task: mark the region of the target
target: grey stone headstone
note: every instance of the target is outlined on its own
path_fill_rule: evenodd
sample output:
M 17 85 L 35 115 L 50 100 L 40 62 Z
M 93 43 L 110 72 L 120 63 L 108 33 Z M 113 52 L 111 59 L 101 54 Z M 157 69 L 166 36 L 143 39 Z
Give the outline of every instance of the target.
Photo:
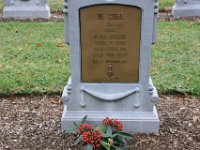
M 68 0 L 65 0 L 64 3 L 64 10 L 63 11 L 65 15 L 64 22 L 65 26 L 64 30 L 65 40 L 66 43 L 69 43 L 69 28 L 68 15 Z
M 50 17 L 50 9 L 48 5 L 47 4 L 46 0 L 5 0 L 5 7 L 3 11 L 3 17 L 6 18 L 24 19 L 36 19 L 40 18 L 49 19 Z
M 61 121 L 61 126 L 62 130 L 73 128 L 73 121 L 79 121 L 86 115 L 88 115 L 88 121 L 95 124 L 100 122 L 105 117 L 117 118 L 123 123 L 125 131 L 132 133 L 137 132 L 143 132 L 147 133 L 152 132 L 158 132 L 159 128 L 159 119 L 155 105 L 158 100 L 158 93 L 149 75 L 150 73 L 151 46 L 155 41 L 156 35 L 158 6 L 157 1 L 151 0 L 78 0 L 65 0 L 64 8 L 65 16 L 65 41 L 70 44 L 70 49 L 71 75 L 65 87 L 62 95 L 62 99 L 64 103 L 64 109 Z M 141 21 L 141 30 L 139 30 L 141 35 L 140 39 L 139 58 L 139 78 L 138 82 L 130 82 L 126 83 L 122 82 L 85 82 L 82 78 L 82 54 L 81 31 L 80 10 L 83 8 L 91 8 L 98 5 L 109 6 L 113 5 L 133 7 L 142 10 Z M 117 35 L 122 34 L 115 31 L 113 34 Z M 92 25 L 92 19 L 90 24 L 93 29 L 96 25 Z M 119 13 L 123 14 L 124 13 L 115 11 L 114 14 Z M 111 25 L 117 23 L 111 21 Z M 97 16 L 100 20 L 102 16 Z M 103 35 L 108 30 L 102 32 Z M 104 68 L 101 72 L 106 72 Z M 94 44 L 90 38 L 91 44 Z M 88 76 L 92 76 L 88 72 Z M 133 19 L 136 16 L 132 15 Z M 112 9 L 108 10 L 112 12 Z M 105 12 L 100 12 L 101 14 Z
M 200 16 L 200 0 L 176 0 L 176 2 L 172 9 L 172 13 L 174 17 L 183 17 L 196 16 Z

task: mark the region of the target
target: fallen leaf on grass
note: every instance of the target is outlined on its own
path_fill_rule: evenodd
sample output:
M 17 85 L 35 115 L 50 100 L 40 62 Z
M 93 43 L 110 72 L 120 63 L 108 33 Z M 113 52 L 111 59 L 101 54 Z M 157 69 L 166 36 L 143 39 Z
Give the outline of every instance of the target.
M 41 47 L 45 45 L 42 43 L 38 43 L 37 42 L 36 47 Z
M 64 47 L 64 43 L 58 43 L 59 44 L 55 46 L 57 47 Z
M 31 77 L 35 77 L 33 78 L 38 77 L 41 75 L 39 74 L 35 74 Z
M 191 80 L 191 77 L 189 75 L 186 80 L 189 81 Z

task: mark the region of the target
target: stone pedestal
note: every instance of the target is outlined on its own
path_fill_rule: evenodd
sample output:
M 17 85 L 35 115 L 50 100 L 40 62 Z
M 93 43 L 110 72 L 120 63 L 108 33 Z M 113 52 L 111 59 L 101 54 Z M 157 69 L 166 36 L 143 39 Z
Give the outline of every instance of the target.
M 81 0 L 65 0 L 65 41 L 70 44 L 70 52 L 71 76 L 63 91 L 62 98 L 64 105 L 64 109 L 61 121 L 61 126 L 62 130 L 68 130 L 73 128 L 73 121 L 80 121 L 86 115 L 88 115 L 88 121 L 92 123 L 96 124 L 106 117 L 117 118 L 124 124 L 124 130 L 130 133 L 141 132 L 149 133 L 152 132 L 158 132 L 159 128 L 159 119 L 155 105 L 158 100 L 158 93 L 149 76 L 150 68 L 151 46 L 155 41 L 156 34 L 157 14 L 158 10 L 156 1 L 148 0 Z
M 159 129 L 159 120 L 156 107 L 153 106 L 152 110 L 141 110 L 143 103 L 139 97 L 139 93 L 141 89 L 137 88 L 131 88 L 132 90 L 120 95 L 121 94 L 114 90 L 111 94 L 107 94 L 101 93 L 102 95 L 97 98 L 93 98 L 97 95 L 91 91 L 81 88 L 82 92 L 86 92 L 88 94 L 85 98 L 81 95 L 79 100 L 73 100 L 77 102 L 74 104 L 71 95 L 73 90 L 72 88 L 71 77 L 65 87 L 62 95 L 62 99 L 64 103 L 64 108 L 61 121 L 61 129 L 63 130 L 68 129 L 72 129 L 74 125 L 74 122 L 80 122 L 85 115 L 89 116 L 88 117 L 88 121 L 93 124 L 97 124 L 101 122 L 104 118 L 108 117 L 113 118 L 118 118 L 122 122 L 124 130 L 129 133 L 138 133 L 136 132 L 145 133 L 157 133 Z M 148 93 L 151 99 L 146 99 L 146 102 L 150 101 L 154 105 L 159 100 L 158 94 L 156 89 L 153 85 L 151 79 L 149 81 L 149 89 Z M 77 107 L 77 103 L 80 107 L 77 111 L 77 109 L 71 109 L 70 107 Z M 92 110 L 86 110 L 85 107 L 92 107 Z M 116 83 L 115 87 L 120 87 L 120 85 Z M 99 85 L 96 85 L 97 90 Z M 111 90 L 109 91 L 106 92 L 111 92 Z M 67 103 L 69 107 L 68 109 Z
M 200 16 L 200 0 L 177 0 L 175 5 L 174 5 L 172 9 L 172 13 L 174 17 L 181 17 L 196 16 Z
M 50 19 L 50 9 L 46 2 L 46 0 L 6 0 L 5 3 L 5 7 L 3 11 L 3 17 L 6 18 L 24 19 L 37 19 L 41 18 L 46 19 Z

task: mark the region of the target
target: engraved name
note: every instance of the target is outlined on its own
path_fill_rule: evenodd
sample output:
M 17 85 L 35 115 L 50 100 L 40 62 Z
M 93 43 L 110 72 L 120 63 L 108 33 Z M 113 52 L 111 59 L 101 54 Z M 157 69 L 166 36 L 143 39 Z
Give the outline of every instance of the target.
M 97 19 L 100 20 L 106 20 L 104 19 L 113 20 L 124 20 L 124 14 L 122 13 L 116 13 L 106 14 L 101 13 L 97 14 Z

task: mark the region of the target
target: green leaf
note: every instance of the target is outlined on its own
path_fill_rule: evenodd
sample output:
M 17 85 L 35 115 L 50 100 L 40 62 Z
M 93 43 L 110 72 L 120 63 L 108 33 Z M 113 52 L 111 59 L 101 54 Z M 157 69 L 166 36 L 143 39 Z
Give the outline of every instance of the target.
M 86 120 L 88 116 L 86 114 L 82 119 L 80 123 L 81 124 L 85 123 Z
M 107 135 L 112 136 L 112 127 L 110 126 L 108 126 L 106 133 Z
M 93 150 L 93 146 L 90 144 L 89 143 L 86 147 L 86 150 Z
M 117 145 L 125 145 L 124 140 L 124 138 L 120 136 L 118 136 L 113 139 L 114 140 L 113 143 Z
M 114 150 L 128 150 L 128 148 L 123 148 L 119 147 Z
M 94 127 L 96 128 L 93 129 L 98 129 L 102 132 L 101 133 L 107 132 L 105 131 L 109 128 L 103 124 L 100 124 Z
M 113 134 L 113 137 L 120 136 L 124 137 L 125 138 L 131 138 L 133 136 L 131 134 L 121 131 L 116 132 L 118 133 Z
M 106 131 L 108 128 L 109 127 L 103 124 L 101 124 L 100 128 L 101 126 L 100 130 L 103 134 L 104 131 L 105 133 Z
M 99 129 L 98 125 L 93 125 L 92 129 L 97 130 L 95 129 Z
M 76 146 L 82 139 L 82 136 L 79 136 L 75 143 Z
M 128 150 L 127 142 L 126 142 L 125 138 L 121 136 L 116 136 L 118 137 L 114 138 L 113 145 L 112 146 L 120 147 L 119 148 L 115 150 Z
M 63 134 L 74 133 L 77 131 L 77 127 L 74 127 L 74 128 L 67 130 L 65 129 L 63 132 Z
M 118 146 L 112 145 L 112 147 L 116 150 L 129 150 L 126 148 L 122 148 Z
M 127 143 L 125 139 L 126 138 L 123 138 L 121 139 L 125 146 L 126 144 L 127 146 Z
M 76 130 L 66 130 L 63 134 L 65 135 L 71 133 L 76 133 Z
M 102 133 L 103 138 L 110 138 L 111 136 L 112 135 L 108 135 L 104 133 Z
M 65 129 L 64 131 L 63 131 L 64 136 L 65 135 L 69 132 Z
M 75 122 L 73 122 L 77 130 L 78 129 L 79 129 L 80 124 L 78 124 Z
M 87 115 L 83 117 L 81 121 L 81 122 L 78 123 L 74 122 L 73 122 L 76 128 L 75 127 L 75 132 L 78 128 L 79 130 L 80 125 L 84 123 L 86 121 L 87 117 Z
M 110 150 L 110 148 L 106 142 L 102 140 L 100 142 L 103 147 L 107 150 Z

